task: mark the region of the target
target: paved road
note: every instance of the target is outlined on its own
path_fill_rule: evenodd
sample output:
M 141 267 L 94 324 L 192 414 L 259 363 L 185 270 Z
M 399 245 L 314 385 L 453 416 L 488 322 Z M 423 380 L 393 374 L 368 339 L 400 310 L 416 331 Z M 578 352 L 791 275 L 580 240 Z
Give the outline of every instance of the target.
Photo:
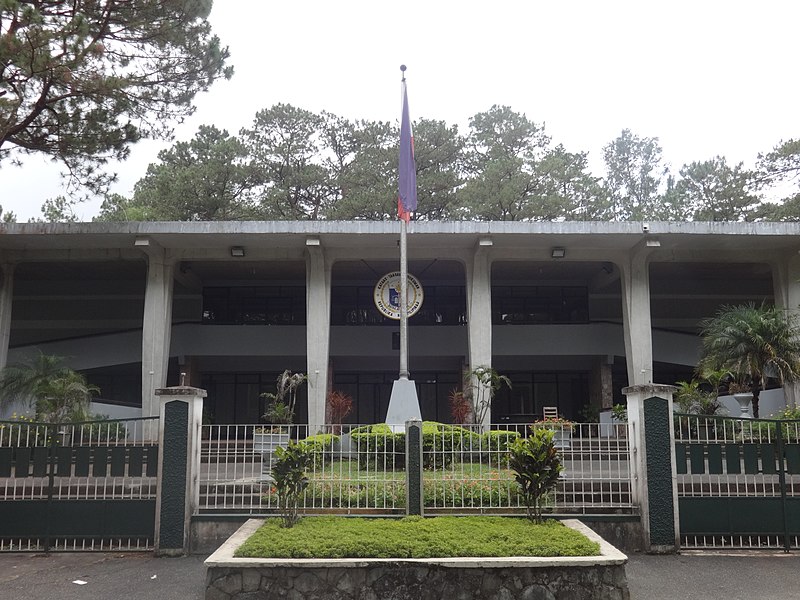
M 0 600 L 198 600 L 203 598 L 205 571 L 202 556 L 157 559 L 148 554 L 57 553 L 49 556 L 26 554 L 0 554 Z M 632 600 L 754 600 L 800 600 L 800 554 L 752 554 L 728 555 L 631 556 L 627 568 Z M 74 584 L 75 580 L 87 581 L 85 585 Z

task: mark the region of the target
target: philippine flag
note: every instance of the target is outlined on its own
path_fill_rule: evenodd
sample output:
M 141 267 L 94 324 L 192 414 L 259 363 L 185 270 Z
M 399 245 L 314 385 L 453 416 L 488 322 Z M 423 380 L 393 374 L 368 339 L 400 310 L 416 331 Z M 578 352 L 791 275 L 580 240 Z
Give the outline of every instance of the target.
M 398 213 L 398 217 L 409 223 L 411 215 L 417 208 L 416 164 L 415 164 L 413 135 L 409 113 L 405 76 L 402 78 L 402 112 L 400 134 L 399 179 Z

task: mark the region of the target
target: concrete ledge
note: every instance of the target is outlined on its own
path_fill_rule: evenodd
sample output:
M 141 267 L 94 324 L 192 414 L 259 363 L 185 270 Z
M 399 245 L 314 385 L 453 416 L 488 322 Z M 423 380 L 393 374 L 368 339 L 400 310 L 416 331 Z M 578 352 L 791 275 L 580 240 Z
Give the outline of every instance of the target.
M 232 553 L 261 525 L 262 520 L 250 519 L 206 560 L 207 572 L 206 600 L 243 600 L 258 592 L 283 597 L 312 600 L 321 599 L 382 598 L 389 589 L 395 599 L 443 598 L 456 597 L 465 600 L 483 598 L 519 599 L 568 597 L 572 599 L 627 600 L 629 596 L 624 567 L 628 557 L 577 520 L 568 520 L 563 523 L 600 544 L 601 555 L 590 557 L 502 557 L 431 559 L 271 559 L 235 558 Z

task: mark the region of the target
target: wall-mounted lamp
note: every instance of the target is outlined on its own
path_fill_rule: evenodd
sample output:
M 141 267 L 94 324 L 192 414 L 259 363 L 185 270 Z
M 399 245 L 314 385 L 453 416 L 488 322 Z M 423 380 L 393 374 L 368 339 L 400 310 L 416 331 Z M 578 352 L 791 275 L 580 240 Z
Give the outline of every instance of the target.
M 134 246 L 139 247 L 146 247 L 150 245 L 150 241 L 148 238 L 144 237 L 136 237 L 134 241 Z
M 551 257 L 554 258 L 564 258 L 566 254 L 566 252 L 565 248 L 561 247 L 555 247 L 551 249 Z
M 230 253 L 232 257 L 244 257 L 245 255 L 245 251 L 243 247 L 239 246 L 234 246 L 230 248 Z
M 661 245 L 659 240 L 655 239 L 647 239 L 646 242 L 646 247 L 660 247 Z

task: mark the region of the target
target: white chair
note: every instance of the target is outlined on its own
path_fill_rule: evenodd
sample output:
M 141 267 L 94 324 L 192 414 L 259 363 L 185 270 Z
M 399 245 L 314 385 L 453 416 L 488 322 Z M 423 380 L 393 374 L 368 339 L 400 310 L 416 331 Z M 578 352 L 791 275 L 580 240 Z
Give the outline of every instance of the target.
M 543 407 L 543 417 L 545 420 L 550 419 L 558 419 L 558 407 Z

